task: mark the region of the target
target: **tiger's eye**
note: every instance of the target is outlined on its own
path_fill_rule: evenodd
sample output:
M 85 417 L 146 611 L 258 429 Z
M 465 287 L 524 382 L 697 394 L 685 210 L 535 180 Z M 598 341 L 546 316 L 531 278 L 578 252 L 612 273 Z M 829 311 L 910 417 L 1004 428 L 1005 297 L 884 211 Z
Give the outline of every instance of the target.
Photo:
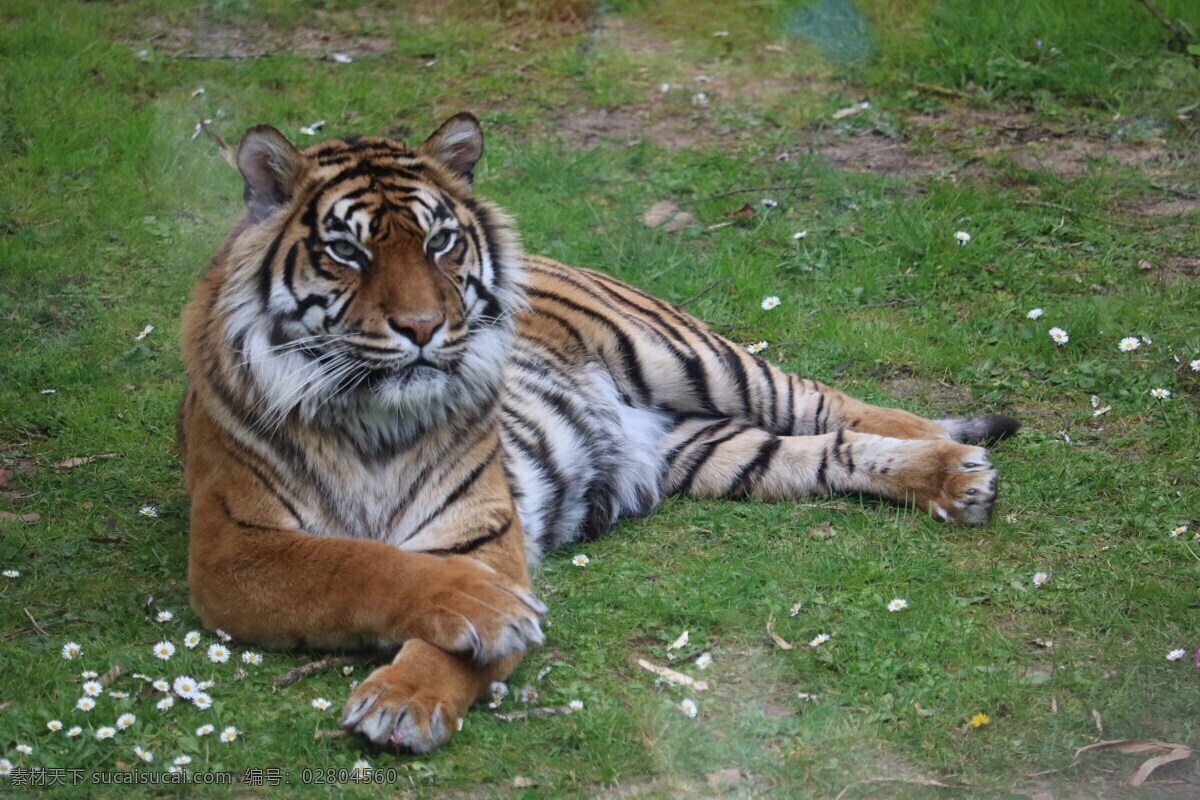
M 360 252 L 358 248 L 350 242 L 343 240 L 339 240 L 331 243 L 328 247 L 332 254 L 341 259 L 350 261 L 357 260 Z
M 431 236 L 426 243 L 427 249 L 433 252 L 439 252 L 447 246 L 451 239 L 452 234 L 447 230 L 441 230 Z

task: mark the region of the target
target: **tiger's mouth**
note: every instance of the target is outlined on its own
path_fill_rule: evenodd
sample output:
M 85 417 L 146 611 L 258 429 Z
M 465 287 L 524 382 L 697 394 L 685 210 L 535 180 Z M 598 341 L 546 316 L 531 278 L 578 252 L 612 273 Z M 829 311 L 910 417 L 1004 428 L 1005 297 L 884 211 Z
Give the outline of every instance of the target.
M 386 386 L 390 388 L 402 388 L 416 384 L 444 380 L 453 373 L 454 364 L 439 364 L 420 356 L 415 360 L 403 365 L 383 365 L 371 368 L 363 384 L 370 389 L 378 389 Z

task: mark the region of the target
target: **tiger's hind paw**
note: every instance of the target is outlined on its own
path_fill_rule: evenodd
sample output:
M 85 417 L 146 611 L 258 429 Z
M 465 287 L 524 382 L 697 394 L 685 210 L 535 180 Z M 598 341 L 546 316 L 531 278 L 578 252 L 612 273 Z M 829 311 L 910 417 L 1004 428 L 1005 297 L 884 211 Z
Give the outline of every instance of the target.
M 942 448 L 938 479 L 932 483 L 937 487 L 925 497 L 918 496 L 918 501 L 935 520 L 946 522 L 950 521 L 969 526 L 980 526 L 988 524 L 998 493 L 998 477 L 985 448 L 955 444 Z

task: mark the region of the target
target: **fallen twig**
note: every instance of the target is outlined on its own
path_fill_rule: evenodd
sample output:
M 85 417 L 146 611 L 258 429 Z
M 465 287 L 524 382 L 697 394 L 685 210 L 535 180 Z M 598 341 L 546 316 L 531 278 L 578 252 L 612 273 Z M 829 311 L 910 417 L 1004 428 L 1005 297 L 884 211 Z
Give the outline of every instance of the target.
M 43 636 L 48 636 L 48 634 L 32 615 L 27 607 L 23 609 L 25 614 L 30 621 L 35 630 Z
M 789 643 L 773 632 L 774 621 L 773 614 L 770 614 L 766 626 L 766 631 L 779 648 L 786 650 L 793 650 L 793 645 Z
M 698 300 L 719 286 L 729 282 L 730 278 L 722 278 L 713 282 L 701 291 L 682 301 L 675 305 L 681 308 L 690 304 Z
M 1165 15 L 1149 0 L 1140 0 L 1141 4 L 1157 18 L 1161 23 L 1165 27 L 1171 32 L 1172 38 L 1176 38 L 1182 41 L 1186 41 L 1187 36 L 1183 30 Z
M 317 729 L 314 733 L 313 741 L 320 741 L 324 739 L 337 740 L 348 738 L 352 735 L 351 732 L 343 729 Z
M 112 667 L 101 676 L 98 680 L 101 686 L 106 688 L 112 681 L 123 674 L 125 669 L 123 665 L 119 663 L 114 663 Z
M 690 686 L 699 691 L 707 691 L 709 687 L 706 681 L 698 681 L 686 675 L 666 667 L 654 664 L 639 657 L 635 662 L 639 667 L 660 676 L 675 684 Z
M 915 82 L 913 85 L 916 89 L 943 96 L 968 99 L 974 96 L 970 93 L 945 87 L 938 85 L 919 82 Z
M 670 664 L 676 663 L 694 658 L 706 652 L 710 652 L 716 647 L 719 642 L 714 639 L 712 642 L 702 647 L 693 650 L 687 653 L 673 656 L 668 658 L 667 663 Z
M 556 706 L 554 707 L 537 707 L 525 710 L 506 713 L 502 714 L 498 713 L 493 715 L 498 719 L 505 721 L 517 721 L 532 718 L 536 718 L 547 717 L 560 714 L 569 714 L 574 712 L 569 706 Z
M 857 786 L 870 784 L 891 783 L 898 783 L 915 786 L 925 786 L 943 788 L 972 788 L 971 784 L 957 783 L 949 784 L 930 779 L 871 778 L 867 778 L 853 783 L 844 788 L 834 799 L 841 800 L 852 789 Z
M 357 665 L 363 663 L 365 659 L 359 657 L 343 656 L 329 656 L 322 659 L 299 666 L 276 678 L 272 685 L 272 694 L 293 683 L 328 669 L 349 665 Z

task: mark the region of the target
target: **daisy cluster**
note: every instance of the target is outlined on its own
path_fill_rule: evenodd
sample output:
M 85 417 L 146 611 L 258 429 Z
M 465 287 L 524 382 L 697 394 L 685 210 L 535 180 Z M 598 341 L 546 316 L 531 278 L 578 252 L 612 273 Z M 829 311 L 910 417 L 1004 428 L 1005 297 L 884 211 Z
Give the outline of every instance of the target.
M 205 719 L 216 714 L 212 692 L 232 656 L 232 636 L 217 630 L 216 640 L 204 645 L 208 635 L 196 630 L 185 631 L 177 640 L 172 629 L 180 625 L 173 610 L 155 607 L 148 615 L 161 640 L 140 654 L 140 666 L 150 674 L 123 671 L 123 667 L 111 666 L 104 674 L 89 668 L 78 673 L 78 698 L 66 702 L 55 717 L 45 722 L 41 742 L 16 742 L 12 758 L 0 759 L 0 779 L 10 774 L 14 768 L 39 769 L 37 750 L 48 751 L 52 762 L 57 764 L 68 751 L 68 743 L 88 740 L 107 743 L 100 753 L 108 752 L 113 764 L 132 760 L 147 766 L 162 764 L 169 773 L 185 772 L 194 756 L 178 752 L 162 763 L 145 743 L 148 738 L 158 741 L 194 731 L 195 737 L 212 736 L 223 745 L 237 741 L 242 733 L 236 726 Z M 62 642 L 57 655 L 67 661 L 88 663 L 88 649 L 77 641 Z M 247 650 L 240 653 L 240 664 L 254 666 L 263 664 L 262 654 Z M 240 666 L 228 676 L 237 681 L 246 675 Z M 206 673 L 204 680 L 192 675 Z M 139 654 L 131 656 L 137 665 Z M 188 747 L 182 742 L 177 749 Z

